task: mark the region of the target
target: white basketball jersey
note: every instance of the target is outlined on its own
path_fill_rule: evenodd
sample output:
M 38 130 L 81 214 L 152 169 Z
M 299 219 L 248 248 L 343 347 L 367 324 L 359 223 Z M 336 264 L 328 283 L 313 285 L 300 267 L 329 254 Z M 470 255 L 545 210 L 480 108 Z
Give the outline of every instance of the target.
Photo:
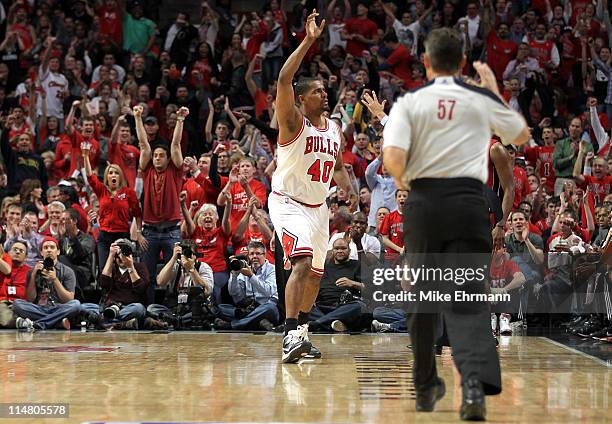
M 278 143 L 277 166 L 272 178 L 272 190 L 276 192 L 287 196 L 299 202 L 311 205 L 317 205 L 325 202 L 333 175 L 337 157 L 340 152 L 341 140 L 340 129 L 337 124 L 324 117 L 325 127 L 321 129 L 314 126 L 307 118 L 303 116 L 300 130 L 292 140 L 286 142 Z

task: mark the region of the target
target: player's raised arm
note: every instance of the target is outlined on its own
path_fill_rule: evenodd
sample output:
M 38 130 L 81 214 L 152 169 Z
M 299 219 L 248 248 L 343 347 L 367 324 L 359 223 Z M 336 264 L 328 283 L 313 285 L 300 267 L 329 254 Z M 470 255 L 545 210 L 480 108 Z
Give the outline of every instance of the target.
M 301 121 L 301 112 L 295 107 L 295 96 L 292 84 L 293 78 L 306 54 L 312 45 L 321 35 L 325 25 L 324 19 L 318 27 L 316 23 L 317 12 L 314 10 L 308 17 L 306 23 L 306 36 L 295 51 L 291 54 L 284 64 L 279 74 L 277 86 L 276 109 L 280 132 L 279 140 L 287 140 L 292 138 L 299 129 Z

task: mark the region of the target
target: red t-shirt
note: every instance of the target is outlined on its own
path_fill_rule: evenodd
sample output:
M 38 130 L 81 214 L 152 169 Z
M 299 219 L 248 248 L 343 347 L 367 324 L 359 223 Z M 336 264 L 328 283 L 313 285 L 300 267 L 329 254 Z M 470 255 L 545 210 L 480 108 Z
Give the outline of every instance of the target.
M 98 18 L 98 32 L 101 34 L 108 35 L 117 45 L 122 46 L 122 24 L 123 17 L 118 7 L 110 8 L 103 6 L 97 9 L 96 14 Z
M 28 272 L 31 268 L 25 264 L 17 267 L 13 265 L 12 260 L 7 252 L 3 254 L 2 259 L 9 264 L 12 268 L 11 274 L 7 276 L 3 274 L 0 277 L 0 300 L 12 300 L 20 299 L 27 300 L 26 295 L 26 291 L 27 281 L 26 277 Z
M 522 199 L 527 197 L 530 192 L 527 175 L 525 170 L 518 166 L 514 166 L 513 176 L 515 184 L 515 196 L 514 198 L 513 209 L 517 209 L 519 204 L 522 200 Z
M 118 165 L 122 170 L 129 187 L 134 188 L 137 172 L 140 153 L 139 149 L 133 145 L 129 145 L 116 143 L 109 143 L 109 163 Z
M 547 191 L 552 192 L 554 191 L 555 176 L 552 159 L 555 148 L 555 146 L 535 146 L 537 147 L 527 148 L 525 152 L 525 156 L 529 162 L 536 166 L 538 160 L 540 161 L 539 178 L 546 177 L 546 185 Z
M 544 233 L 549 227 L 550 229 L 550 225 L 548 225 L 548 222 L 546 218 L 544 218 L 540 220 L 535 224 L 538 229 L 539 229 L 541 233 Z
M 384 217 L 379 230 L 380 234 L 386 236 L 395 244 L 400 247 L 404 247 L 403 228 L 403 216 L 397 209 Z M 385 259 L 390 260 L 398 259 L 399 253 L 387 246 L 385 254 Z
M 200 185 L 204 192 L 203 203 L 217 204 L 216 203 L 218 196 L 222 189 L 227 183 L 229 179 L 228 177 L 220 176 L 220 187 L 216 187 L 212 182 L 210 178 L 206 176 L 202 172 L 195 178 L 195 182 Z
M 194 201 L 198 201 L 198 210 L 205 202 L 205 194 L 204 190 L 201 185 L 196 182 L 194 178 L 188 178 L 184 183 L 181 190 L 187 192 L 187 196 L 186 203 L 188 207 Z
M 143 173 L 144 197 L 143 207 L 144 213 L 144 222 L 148 224 L 153 224 L 171 221 L 180 221 L 181 215 L 179 196 L 183 183 L 183 171 L 175 166 L 171 160 L 164 172 L 157 172 L 150 161 Z
M 135 192 L 132 188 L 126 187 L 119 190 L 115 197 L 111 197 L 110 193 L 106 186 L 94 175 L 88 177 L 89 183 L 99 199 L 99 207 L 98 218 L 100 230 L 113 233 L 120 232 L 129 232 L 129 222 L 131 218 L 138 218 L 142 216 L 140 205 Z
M 238 243 L 233 243 L 236 252 L 238 252 L 242 249 L 246 249 L 246 246 L 252 241 L 258 241 L 262 243 L 266 246 L 266 259 L 272 264 L 274 264 L 274 252 L 269 248 L 270 244 L 270 240 L 265 238 L 265 236 L 260 231 L 253 232 L 252 233 L 248 227 L 247 228 L 244 234 L 244 238 Z
M 239 182 L 236 182 L 231 185 L 230 191 L 232 198 L 232 208 L 230 214 L 230 223 L 232 231 L 233 232 L 248 209 L 249 198 Z M 249 183 L 252 192 L 261 202 L 263 207 L 265 207 L 267 199 L 265 185 L 256 179 L 252 179 Z
M 496 264 L 495 261 L 492 261 L 490 269 L 490 288 L 502 288 L 511 282 L 514 277 L 514 273 L 520 272 L 520 268 L 515 262 L 510 259 L 504 259 L 500 264 Z
M 56 156 L 54 162 L 54 167 L 61 171 L 63 178 L 70 178 L 75 170 L 80 170 L 84 167 L 81 152 L 81 144 L 84 140 L 91 144 L 91 149 L 89 154 L 89 158 L 92 169 L 97 168 L 99 160 L 100 152 L 99 143 L 93 138 L 86 140 L 76 129 L 71 137 L 63 138 L 58 144 L 56 148 Z M 66 161 L 66 154 L 70 152 L 70 160 Z
M 366 38 L 371 39 L 377 35 L 378 29 L 376 23 L 369 19 L 361 19 L 356 17 L 347 20 L 345 23 L 345 29 L 350 34 L 360 34 Z M 369 45 L 357 40 L 347 40 L 346 52 L 356 57 L 361 57 L 363 51 L 369 49 Z
M 511 60 L 515 58 L 517 50 L 517 46 L 511 39 L 503 40 L 498 37 L 495 31 L 491 31 L 487 38 L 487 62 L 493 71 L 498 81 L 503 80 L 503 72 L 505 71 L 506 67 Z
M 404 85 L 407 86 L 412 79 L 412 71 L 411 67 L 413 60 L 413 58 L 408 49 L 402 44 L 398 44 L 398 46 L 390 55 L 387 60 L 387 63 L 391 65 L 391 70 L 390 72 L 399 77 L 404 81 Z
M 225 261 L 225 246 L 228 244 L 229 240 L 228 236 L 223 232 L 222 228 L 218 227 L 211 231 L 207 231 L 197 225 L 195 230 L 191 237 L 197 246 L 198 252 L 201 256 L 198 260 L 206 263 L 212 268 L 213 272 L 223 272 L 227 270 L 227 265 Z

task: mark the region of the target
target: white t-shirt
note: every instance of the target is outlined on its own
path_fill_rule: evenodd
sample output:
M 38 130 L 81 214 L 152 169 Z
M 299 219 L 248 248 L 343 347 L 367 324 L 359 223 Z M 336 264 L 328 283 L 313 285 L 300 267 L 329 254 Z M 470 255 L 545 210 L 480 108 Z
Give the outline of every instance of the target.
M 395 19 L 393 24 L 393 28 L 400 43 L 402 43 L 405 47 L 409 49 L 412 55 L 416 55 L 418 43 L 416 42 L 418 39 L 420 28 L 420 24 L 418 20 L 409 25 L 403 25 L 400 20 Z
M 526 125 L 520 114 L 509 108 L 496 96 L 488 90 L 470 85 L 456 78 L 450 76 L 438 78 L 415 90 L 404 95 L 396 101 L 391 110 L 384 132 L 385 148 L 392 145 L 408 152 L 406 168 L 403 180 L 408 185 L 412 180 L 422 178 L 471 178 L 486 182 L 488 170 L 488 145 L 492 134 L 496 134 L 507 145 L 516 139 Z
M 60 97 L 60 93 L 68 90 L 69 82 L 63 74 L 59 73 L 54 73 L 48 70 L 44 73 L 41 65 L 39 69 L 40 84 L 42 88 L 46 93 L 46 100 L 47 116 L 52 116 L 60 119 L 64 119 L 63 106 L 63 97 Z M 39 96 L 37 103 L 37 115 L 42 116 L 42 97 Z
M 347 44 L 346 40 L 342 40 L 340 36 L 341 31 L 344 24 L 328 24 L 329 32 L 329 42 L 328 49 L 331 49 L 333 46 L 338 45 L 344 49 L 346 49 L 346 44 Z
M 374 254 L 378 258 L 380 255 L 381 249 L 381 245 L 379 241 L 376 237 L 370 236 L 367 233 L 363 235 L 361 242 L 365 253 L 370 253 Z M 358 260 L 358 255 L 357 248 L 354 242 L 351 240 L 349 244 L 350 254 L 349 259 L 354 260 Z M 333 250 L 333 244 L 338 238 L 343 238 L 345 233 L 343 232 L 341 233 L 337 233 L 332 236 L 328 244 L 328 250 Z

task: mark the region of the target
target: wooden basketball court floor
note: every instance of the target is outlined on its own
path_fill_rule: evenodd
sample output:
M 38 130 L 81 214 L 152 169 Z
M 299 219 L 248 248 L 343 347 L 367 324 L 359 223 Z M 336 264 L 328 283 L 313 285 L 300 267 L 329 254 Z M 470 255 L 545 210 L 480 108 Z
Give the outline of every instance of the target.
M 69 419 L 0 419 L 1 423 L 116 422 L 300 422 L 350 423 L 457 422 L 461 391 L 449 351 L 438 357 L 439 371 L 447 385 L 447 394 L 437 406 L 435 413 L 415 413 L 411 380 L 410 338 L 405 335 L 315 335 L 310 338 L 325 354 L 322 360 L 303 360 L 299 365 L 279 363 L 280 335 L 179 332 L 163 334 L 136 332 L 83 333 L 54 331 L 31 333 L 0 331 L 0 373 L 2 381 L 0 403 L 69 403 Z M 488 420 L 499 423 L 527 423 L 538 422 L 597 423 L 612 422 L 612 365 L 540 337 L 513 336 L 502 338 L 499 352 L 502 364 L 504 390 L 501 395 L 487 398 Z

